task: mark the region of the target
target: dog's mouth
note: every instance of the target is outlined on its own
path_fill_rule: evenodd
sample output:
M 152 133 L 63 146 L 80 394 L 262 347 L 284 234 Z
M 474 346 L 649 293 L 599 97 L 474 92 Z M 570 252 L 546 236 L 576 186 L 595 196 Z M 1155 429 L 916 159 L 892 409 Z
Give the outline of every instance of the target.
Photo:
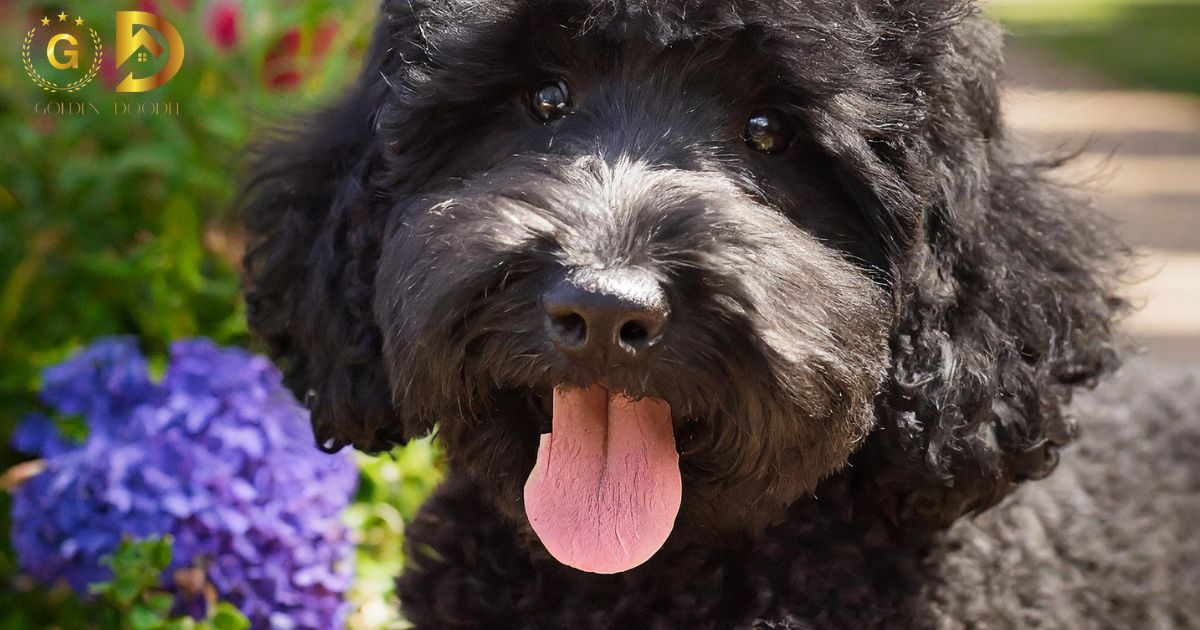
M 660 398 L 646 397 L 635 400 L 596 384 L 586 388 L 558 387 L 551 394 L 535 463 L 524 489 L 525 510 L 532 528 L 552 556 L 568 566 L 594 573 L 618 573 L 640 565 L 661 548 L 670 534 L 681 504 L 682 484 L 671 405 Z M 545 412 L 545 396 L 538 406 Z

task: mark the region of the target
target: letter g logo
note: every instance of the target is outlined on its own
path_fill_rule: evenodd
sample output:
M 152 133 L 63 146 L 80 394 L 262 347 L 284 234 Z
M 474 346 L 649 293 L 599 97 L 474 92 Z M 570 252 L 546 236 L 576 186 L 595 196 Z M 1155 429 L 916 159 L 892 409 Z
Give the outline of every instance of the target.
M 51 65 L 57 69 L 62 70 L 78 68 L 79 51 L 78 50 L 78 40 L 70 34 L 63 33 L 56 35 L 50 39 L 47 45 L 46 52 L 47 58 Z M 57 44 L 63 41 L 67 42 L 70 47 L 65 47 L 64 54 L 68 61 L 61 61 L 57 54 Z
M 47 15 L 41 18 L 39 23 L 27 31 L 21 45 L 21 60 L 26 73 L 35 85 L 49 93 L 74 93 L 91 83 L 100 71 L 103 54 L 103 46 L 98 31 L 85 25 L 85 20 L 81 15 L 71 19 L 64 11 L 54 16 Z

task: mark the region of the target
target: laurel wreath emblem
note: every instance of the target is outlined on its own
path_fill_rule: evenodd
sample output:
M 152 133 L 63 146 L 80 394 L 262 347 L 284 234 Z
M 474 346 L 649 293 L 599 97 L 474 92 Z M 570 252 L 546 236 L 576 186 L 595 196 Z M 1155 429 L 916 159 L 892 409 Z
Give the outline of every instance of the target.
M 91 82 L 96 76 L 100 70 L 103 52 L 103 47 L 99 35 L 95 29 L 89 29 L 94 51 L 93 60 L 88 72 L 82 77 L 68 84 L 61 86 L 42 77 L 33 66 L 30 53 L 31 45 L 38 27 L 30 28 L 23 41 L 22 48 L 22 58 L 25 70 L 33 82 L 47 92 L 65 92 L 69 93 L 77 91 Z

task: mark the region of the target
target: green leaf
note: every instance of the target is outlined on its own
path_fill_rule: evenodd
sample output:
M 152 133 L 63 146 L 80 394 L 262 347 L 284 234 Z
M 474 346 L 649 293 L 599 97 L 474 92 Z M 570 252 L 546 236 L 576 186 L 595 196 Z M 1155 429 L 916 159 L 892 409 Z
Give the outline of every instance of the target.
M 161 537 L 154 537 L 139 541 L 128 539 L 123 540 L 116 551 L 111 555 L 103 557 L 101 561 L 113 570 L 113 578 L 108 582 L 91 585 L 90 590 L 94 593 L 99 594 L 120 609 L 128 609 L 137 601 L 145 599 L 148 593 L 159 586 L 163 570 L 170 564 L 173 540 L 169 535 Z M 169 610 L 169 600 L 166 605 Z
M 165 615 L 169 613 L 174 603 L 174 598 L 172 594 L 164 592 L 150 594 L 146 599 L 145 603 L 149 608 Z
M 249 621 L 244 614 L 235 607 L 226 602 L 221 602 L 215 607 L 215 611 L 211 615 L 209 622 L 213 630 L 246 630 L 250 625 Z
M 128 623 L 131 630 L 160 630 L 166 624 L 166 618 L 164 614 L 140 603 L 132 605 L 127 618 Z
M 173 538 L 170 534 L 166 534 L 158 541 L 152 544 L 154 566 L 161 571 L 168 567 L 172 559 Z

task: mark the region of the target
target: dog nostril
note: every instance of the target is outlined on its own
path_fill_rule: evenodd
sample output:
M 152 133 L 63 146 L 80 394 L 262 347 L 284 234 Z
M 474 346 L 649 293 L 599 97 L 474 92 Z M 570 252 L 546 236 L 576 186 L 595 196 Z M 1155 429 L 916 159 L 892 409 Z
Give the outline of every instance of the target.
M 669 313 L 666 309 L 652 308 L 640 308 L 632 313 L 632 317 L 625 319 L 616 332 L 617 342 L 628 352 L 637 354 L 649 349 L 653 344 L 657 343 L 669 317 Z
M 574 346 L 583 344 L 587 336 L 587 324 L 585 319 L 577 313 L 568 313 L 562 315 L 552 316 L 551 318 L 556 340 L 560 343 Z
M 629 321 L 620 327 L 619 336 L 621 341 L 626 344 L 635 348 L 642 345 L 649 338 L 649 333 L 643 325 L 636 321 Z

